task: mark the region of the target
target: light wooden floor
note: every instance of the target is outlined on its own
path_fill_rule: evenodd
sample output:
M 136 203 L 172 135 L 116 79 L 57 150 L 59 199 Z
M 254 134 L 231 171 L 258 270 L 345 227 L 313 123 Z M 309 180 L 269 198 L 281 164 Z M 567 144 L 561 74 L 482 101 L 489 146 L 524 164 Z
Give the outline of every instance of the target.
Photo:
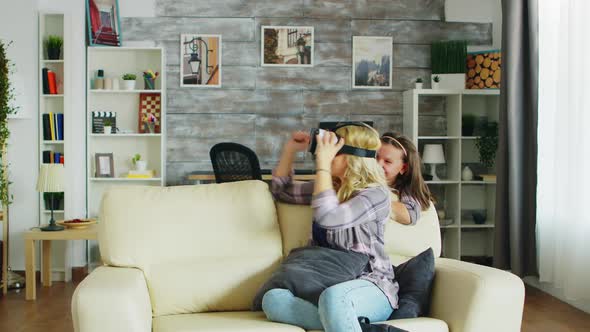
M 56 282 L 52 287 L 48 288 L 39 285 L 37 289 L 37 301 L 24 301 L 24 292 L 10 291 L 6 297 L 0 297 L 0 332 L 32 332 L 36 331 L 53 332 L 62 332 L 73 331 L 70 307 L 70 300 L 76 286 L 70 283 Z M 522 332 L 574 332 L 590 331 L 590 314 L 587 314 L 532 287 L 527 287 Z

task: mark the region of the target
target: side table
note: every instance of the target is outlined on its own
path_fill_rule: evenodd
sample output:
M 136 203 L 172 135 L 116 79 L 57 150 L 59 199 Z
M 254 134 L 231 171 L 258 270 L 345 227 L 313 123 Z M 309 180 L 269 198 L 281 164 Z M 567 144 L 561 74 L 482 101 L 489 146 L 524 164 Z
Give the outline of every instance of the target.
M 56 240 L 96 240 L 98 234 L 97 225 L 91 225 L 87 228 L 83 229 L 66 229 L 62 231 L 41 231 L 39 228 L 24 232 L 25 250 L 25 258 L 26 296 L 26 300 L 36 300 L 36 290 L 35 273 L 36 269 L 35 262 L 35 241 L 40 241 L 42 249 L 42 266 L 41 277 L 43 286 L 49 287 L 52 283 L 51 276 L 51 241 Z

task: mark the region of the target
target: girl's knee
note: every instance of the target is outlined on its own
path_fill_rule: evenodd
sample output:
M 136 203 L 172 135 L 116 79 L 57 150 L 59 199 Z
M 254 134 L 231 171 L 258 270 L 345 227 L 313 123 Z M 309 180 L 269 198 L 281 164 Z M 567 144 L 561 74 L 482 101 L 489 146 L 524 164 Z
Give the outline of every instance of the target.
M 341 305 L 345 301 L 346 295 L 340 288 L 336 285 L 327 288 L 321 293 L 319 298 L 318 307 L 326 309 L 335 306 Z
M 264 294 L 262 300 L 262 307 L 263 311 L 268 313 L 274 308 L 275 308 L 282 302 L 287 298 L 293 296 L 289 290 L 285 289 L 271 289 Z

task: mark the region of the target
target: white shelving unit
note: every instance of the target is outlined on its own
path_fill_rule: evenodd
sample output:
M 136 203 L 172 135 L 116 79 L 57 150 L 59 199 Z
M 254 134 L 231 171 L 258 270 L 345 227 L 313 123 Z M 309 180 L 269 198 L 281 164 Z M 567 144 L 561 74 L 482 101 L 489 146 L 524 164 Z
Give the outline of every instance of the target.
M 68 82 L 65 78 L 67 71 L 67 61 L 65 51 L 67 41 L 64 34 L 65 26 L 65 15 L 62 13 L 39 13 L 39 74 L 38 78 L 39 90 L 39 153 L 39 164 L 43 163 L 43 151 L 59 152 L 63 155 L 67 137 L 68 136 L 64 135 L 64 140 L 44 140 L 43 114 L 56 113 L 64 115 L 64 122 L 67 121 L 67 114 L 69 111 L 69 107 L 68 103 L 64 101 L 66 94 Z M 61 54 L 59 60 L 49 60 L 47 54 L 45 42 L 50 35 L 60 36 L 64 41 Z M 44 94 L 43 83 L 43 68 L 47 68 L 55 73 L 58 87 L 58 94 Z M 49 223 L 50 213 L 46 213 L 45 203 L 43 197 L 43 193 L 39 193 L 39 207 L 40 225 Z M 54 219 L 63 219 L 65 208 L 65 198 L 61 206 L 58 210 L 54 210 Z
M 485 117 L 490 121 L 498 122 L 500 91 L 496 90 L 448 90 L 417 89 L 404 91 L 404 117 L 403 122 L 404 134 L 412 139 L 422 155 L 424 144 L 443 144 L 446 164 L 437 166 L 437 173 L 442 180 L 426 182 L 437 200 L 437 209 L 446 212 L 445 220 L 449 221 L 448 225 L 440 225 L 443 242 L 443 257 L 468 260 L 493 258 L 493 251 L 495 211 L 495 199 L 496 187 L 494 181 L 463 181 L 460 176 L 464 165 L 479 165 L 479 156 L 475 143 L 478 136 L 462 136 L 462 115 L 472 114 L 478 117 Z M 421 105 L 432 105 L 432 99 L 429 104 L 422 102 L 429 98 L 439 99 L 444 108 L 444 115 L 446 119 L 446 127 L 441 130 L 431 129 L 427 126 L 420 126 L 421 117 L 428 115 Z M 475 224 L 472 212 L 486 212 L 486 221 L 482 224 Z
M 64 156 L 64 166 L 68 156 L 64 154 L 71 143 L 68 139 L 69 135 L 67 123 L 69 121 L 68 116 L 71 112 L 70 94 L 71 90 L 69 59 L 69 32 L 70 23 L 68 14 L 54 12 L 39 12 L 38 24 L 38 90 L 39 96 L 38 125 L 38 169 L 43 162 L 43 151 L 58 152 Z M 58 273 L 52 277 L 56 280 L 71 280 L 71 245 L 65 241 L 56 241 L 52 248 L 53 274 Z M 51 113 L 63 114 L 64 129 L 63 140 L 44 140 L 43 114 Z M 49 60 L 45 43 L 49 35 L 60 36 L 64 42 L 60 54 L 60 60 Z M 55 72 L 57 87 L 57 94 L 44 94 L 43 83 L 43 67 Z M 39 193 L 38 207 L 39 225 L 48 224 L 51 217 L 51 211 L 45 207 L 43 193 Z M 54 211 L 54 220 L 65 219 L 70 209 L 65 192 L 59 208 Z
M 98 217 L 101 198 L 105 190 L 111 186 L 128 185 L 165 186 L 165 151 L 166 105 L 164 52 L 163 48 L 145 47 L 87 47 L 87 128 L 87 213 L 90 218 Z M 161 114 L 160 119 L 160 133 L 138 133 L 139 119 L 139 102 L 141 93 L 152 93 L 160 95 Z M 124 132 L 115 134 L 92 133 L 92 111 L 101 111 L 116 112 L 116 127 Z M 114 178 L 95 177 L 95 157 L 96 153 L 112 153 L 114 161 Z M 141 154 L 142 160 L 147 160 L 148 168 L 156 173 L 155 178 L 127 178 L 126 176 L 133 167 L 131 159 L 137 153 Z M 105 78 L 118 79 L 121 90 L 113 90 L 95 89 L 93 82 L 99 69 L 103 69 Z M 154 90 L 140 89 L 144 86 L 142 72 L 149 69 L 159 73 Z M 131 73 L 137 75 L 136 90 L 123 90 L 122 74 Z M 99 256 L 95 241 L 90 241 L 88 254 L 91 268 Z

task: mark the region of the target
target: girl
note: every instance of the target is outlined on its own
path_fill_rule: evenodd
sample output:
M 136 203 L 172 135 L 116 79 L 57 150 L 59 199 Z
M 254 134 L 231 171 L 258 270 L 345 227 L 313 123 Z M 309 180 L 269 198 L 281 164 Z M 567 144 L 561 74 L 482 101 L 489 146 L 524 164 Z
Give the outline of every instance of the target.
M 314 210 L 312 233 L 312 244 L 363 253 L 369 256 L 369 265 L 358 279 L 345 282 L 329 287 L 321 293 L 318 306 L 296 297 L 287 289 L 273 289 L 265 293 L 262 302 L 263 310 L 269 320 L 296 325 L 308 330 L 323 329 L 327 332 L 362 332 L 357 316 L 366 316 L 372 321 L 385 321 L 397 306 L 399 285 L 394 279 L 394 273 L 389 259 L 384 250 L 383 232 L 391 209 L 391 198 L 382 170 L 375 158 L 376 151 L 381 144 L 378 133 L 374 129 L 360 123 L 337 127 L 335 132 L 327 132 L 322 138 L 317 134 L 316 160 L 316 177 L 314 182 L 293 182 L 290 174 L 295 152 L 307 150 L 311 136 L 302 132 L 293 133 L 291 138 L 284 147 L 281 159 L 272 179 L 272 192 L 277 199 L 290 203 L 301 204 L 311 204 Z
M 421 172 L 421 162 L 420 157 L 415 146 L 407 137 L 391 132 L 387 132 L 381 136 L 381 140 L 382 144 L 377 155 L 377 160 L 379 164 L 383 169 L 387 183 L 398 199 L 392 202 L 392 211 L 391 218 L 402 224 L 411 225 L 415 225 L 420 216 L 420 212 L 428 209 L 433 198 L 428 188 L 423 179 Z

